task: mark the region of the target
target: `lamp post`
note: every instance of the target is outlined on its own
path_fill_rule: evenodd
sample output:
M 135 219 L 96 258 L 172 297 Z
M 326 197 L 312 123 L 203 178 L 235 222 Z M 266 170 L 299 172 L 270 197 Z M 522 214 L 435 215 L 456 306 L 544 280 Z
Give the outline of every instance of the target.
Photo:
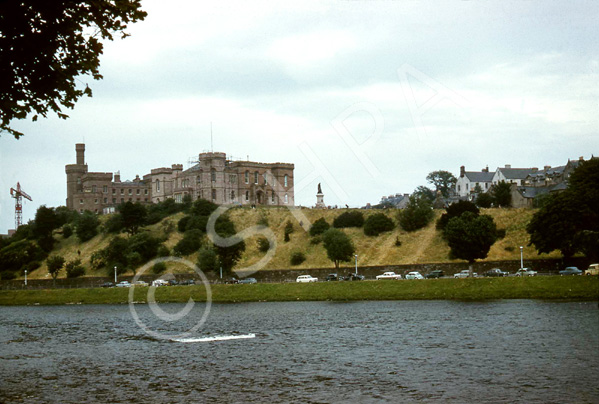
M 24 270 L 25 279 L 24 280 L 24 285 L 27 286 L 27 270 Z
M 523 246 L 520 246 L 521 266 L 522 269 L 523 267 Z
M 358 274 L 357 263 L 358 256 L 359 255 L 355 254 L 355 275 L 357 275 Z
M 117 282 L 117 266 L 114 266 L 114 281 L 116 285 Z

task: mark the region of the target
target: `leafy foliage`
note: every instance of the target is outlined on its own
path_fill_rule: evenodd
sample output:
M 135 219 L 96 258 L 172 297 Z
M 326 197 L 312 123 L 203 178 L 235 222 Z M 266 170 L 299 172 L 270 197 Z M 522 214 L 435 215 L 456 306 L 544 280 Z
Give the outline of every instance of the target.
M 65 259 L 61 256 L 56 255 L 54 256 L 50 256 L 46 261 L 48 272 L 51 276 L 55 284 L 56 278 L 57 278 L 65 263 Z
M 290 258 L 290 264 L 296 266 L 294 265 L 299 265 L 303 263 L 306 259 L 305 255 L 303 252 L 299 251 L 294 251 L 296 252 L 293 252 Z
M 158 262 L 154 264 L 152 268 L 153 273 L 158 274 L 162 273 L 163 272 L 167 269 L 165 262 Z
M 3 78 L 0 82 L 0 100 L 1 116 L 0 131 L 6 131 L 17 138 L 24 134 L 9 126 L 12 119 L 25 119 L 32 112 L 34 122 L 39 115 L 46 117 L 48 112 L 53 111 L 62 119 L 68 118 L 61 108 L 72 109 L 76 101 L 83 95 L 92 96 L 90 87 L 80 88 L 75 84 L 78 76 L 89 75 L 96 80 L 103 78 L 99 72 L 99 56 L 104 49 L 100 39 L 113 40 L 113 34 L 120 33 L 123 38 L 128 24 L 145 19 L 146 13 L 140 9 L 140 0 L 123 0 L 119 1 L 61 1 L 35 2 L 11 1 L 3 2 L 0 17 L 0 47 L 2 54 L 0 69 Z
M 258 249 L 259 251 L 264 253 L 268 251 L 270 247 L 270 243 L 268 239 L 265 237 L 259 237 L 257 241 Z
M 432 204 L 435 200 L 436 196 L 435 195 L 435 191 L 434 191 L 429 188 L 425 186 L 418 186 L 412 194 L 412 196 L 414 196 L 418 198 L 424 198 L 428 200 Z
M 190 212 L 192 215 L 199 216 L 210 216 L 219 206 L 205 199 L 199 198 L 201 199 L 196 200 L 191 207 Z
M 352 227 L 361 228 L 364 224 L 364 217 L 361 211 L 346 211 L 341 214 L 334 219 L 333 223 L 333 227 L 338 228 L 347 228 Z
M 291 235 L 294 231 L 293 223 L 291 221 L 287 221 L 285 226 L 284 233 L 284 241 L 286 242 L 290 241 L 290 233 Z
M 202 242 L 203 234 L 200 230 L 194 229 L 185 232 L 183 238 L 174 246 L 173 251 L 176 255 L 181 256 L 189 255 L 195 252 L 202 246 Z
M 493 205 L 494 200 L 493 196 L 489 193 L 481 192 L 483 193 L 479 193 L 476 199 L 475 203 L 477 207 L 482 208 L 489 208 Z
M 211 248 L 204 247 L 200 249 L 198 256 L 198 260 L 197 264 L 200 269 L 205 272 L 214 272 L 218 270 L 219 266 L 218 256 L 215 250 Z
M 386 215 L 382 213 L 378 213 L 368 217 L 364 224 L 364 234 L 368 236 L 377 236 L 381 233 L 389 231 L 392 231 L 395 227 L 393 220 Z
M 456 177 L 451 173 L 447 171 L 441 170 L 429 173 L 426 178 L 427 181 L 435 186 L 435 191 L 440 191 L 445 198 L 449 197 L 450 190 L 454 188 L 457 181 Z
M 42 260 L 46 257 L 46 253 L 37 245 L 33 242 L 29 240 L 24 239 L 22 240 L 14 241 L 0 249 L 0 266 L 3 271 L 12 272 L 24 269 L 29 263 Z
M 99 220 L 95 214 L 89 211 L 85 211 L 77 220 L 76 231 L 77 236 L 80 240 L 82 242 L 88 241 L 97 235 L 97 228 L 99 224 Z
M 415 195 L 409 197 L 409 202 L 405 209 L 399 212 L 398 217 L 400 226 L 406 231 L 411 232 L 422 228 L 428 225 L 434 216 L 434 213 L 431 201 L 427 197 Z
M 62 228 L 62 234 L 64 239 L 66 239 L 70 238 L 73 233 L 73 229 L 72 228 L 69 224 L 65 224 Z
M 335 268 L 339 268 L 340 261 L 347 262 L 352 260 L 355 250 L 354 246 L 349 237 L 342 231 L 338 229 L 331 228 L 322 235 L 323 245 L 327 253 L 328 258 L 334 262 Z
M 120 205 L 120 214 L 123 228 L 130 234 L 136 234 L 139 230 L 139 228 L 145 224 L 146 220 L 147 212 L 145 206 L 140 203 L 127 202 Z
M 215 224 L 215 230 L 218 235 L 224 238 L 230 239 L 233 244 L 229 246 L 215 245 L 214 248 L 215 248 L 219 259 L 219 263 L 225 273 L 229 273 L 240 258 L 246 247 L 244 240 L 236 235 L 236 230 L 234 225 L 228 217 L 222 214 L 217 220 Z
M 493 199 L 493 204 L 497 207 L 511 207 L 512 202 L 511 189 L 511 185 L 503 180 L 498 183 L 493 185 L 489 192 L 490 192 Z
M 320 235 L 327 231 L 330 227 L 329 223 L 327 222 L 325 218 L 319 218 L 312 224 L 308 233 L 312 236 Z
M 492 217 L 485 215 L 477 215 L 471 212 L 465 212 L 461 215 L 450 219 L 446 226 L 444 231 L 446 239 L 451 250 L 451 255 L 456 258 L 467 260 L 469 263 L 473 263 L 476 259 L 482 259 L 486 257 L 497 236 L 497 229 Z
M 85 269 L 82 264 L 80 259 L 78 259 L 71 261 L 67 262 L 65 266 L 67 278 L 76 278 L 84 275 L 85 273 Z
M 474 203 L 467 201 L 460 201 L 453 204 L 446 208 L 446 213 L 444 213 L 436 223 L 436 230 L 443 230 L 451 218 L 458 217 L 462 214 L 466 212 L 471 212 L 477 215 L 480 213 L 479 209 Z

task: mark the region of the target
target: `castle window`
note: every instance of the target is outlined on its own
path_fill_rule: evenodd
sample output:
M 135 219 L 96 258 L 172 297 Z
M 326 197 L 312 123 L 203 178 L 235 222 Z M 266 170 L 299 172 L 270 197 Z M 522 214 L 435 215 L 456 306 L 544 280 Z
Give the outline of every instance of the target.
M 196 178 L 196 181 L 199 185 L 201 182 L 201 177 L 199 174 Z
M 82 199 L 80 199 L 80 204 L 83 204 L 84 202 L 84 200 Z
M 249 173 L 247 170 L 245 173 L 245 183 L 248 184 L 249 182 Z
M 237 181 L 237 176 L 233 174 L 229 176 L 229 181 L 231 184 L 235 184 Z
M 273 189 L 271 199 L 272 203 L 276 202 L 275 201 L 275 192 Z
M 105 184 L 103 187 L 103 193 L 107 193 L 108 192 L 108 188 Z
M 156 181 L 156 190 L 159 191 L 160 191 L 160 181 L 158 178 Z
M 459 185 L 456 187 L 458 188 L 458 192 L 462 191 L 461 190 L 461 186 Z
M 257 184 L 258 184 L 258 176 L 259 176 L 258 172 L 255 172 L 254 175 L 254 183 Z
M 212 189 L 212 200 L 215 201 L 216 199 L 216 190 L 214 189 Z
M 121 189 L 120 192 L 121 195 L 124 195 L 124 189 Z
M 114 187 L 112 190 L 112 194 L 115 195 L 116 194 L 116 190 Z
M 148 189 L 145 189 L 144 191 L 144 195 L 148 195 Z
M 95 193 L 97 189 L 95 184 L 94 186 L 93 184 L 92 188 L 92 192 Z
M 284 186 L 287 187 L 288 185 L 288 177 L 286 174 L 284 177 Z
M 140 191 L 138 188 L 136 191 L 137 196 L 138 195 L 140 195 Z
M 284 197 L 284 203 L 287 204 L 288 202 L 288 194 L 285 194 Z
M 103 198 L 103 202 L 106 204 L 108 200 L 108 198 Z
M 266 173 L 265 172 L 263 176 L 264 178 L 264 185 L 268 185 L 268 174 Z
M 233 201 L 235 200 L 235 191 L 231 191 L 230 197 L 232 202 Z
M 132 195 L 132 189 L 128 189 L 128 194 L 131 195 Z
M 213 167 L 211 170 L 211 181 L 214 182 L 216 181 L 216 171 Z
M 249 201 L 249 191 L 246 191 L 245 194 L 245 200 L 248 201 Z
M 95 204 L 98 204 L 98 200 L 97 197 L 94 201 Z

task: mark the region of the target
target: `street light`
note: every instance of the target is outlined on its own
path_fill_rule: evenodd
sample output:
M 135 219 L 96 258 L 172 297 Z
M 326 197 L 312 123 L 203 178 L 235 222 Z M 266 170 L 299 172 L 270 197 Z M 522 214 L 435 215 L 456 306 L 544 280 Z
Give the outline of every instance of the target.
M 24 282 L 25 286 L 27 286 L 27 270 L 24 270 L 25 279 Z
M 114 266 L 114 281 L 116 285 L 117 282 L 117 266 Z
M 359 274 L 358 273 L 357 264 L 357 260 L 358 256 L 359 255 L 355 254 L 355 275 Z
M 521 264 L 521 268 L 523 268 L 523 246 L 520 246 Z

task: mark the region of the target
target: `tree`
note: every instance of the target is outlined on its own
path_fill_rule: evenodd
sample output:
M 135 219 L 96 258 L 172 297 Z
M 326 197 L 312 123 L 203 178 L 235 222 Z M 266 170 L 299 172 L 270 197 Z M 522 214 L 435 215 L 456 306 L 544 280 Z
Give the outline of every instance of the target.
M 55 241 L 52 235 L 53 230 L 58 227 L 58 221 L 54 209 L 42 205 L 37 209 L 35 219 L 31 228 L 31 235 L 38 241 L 38 245 L 45 251 L 49 253 L 52 249 Z
M 329 228 L 322 236 L 324 248 L 327 252 L 328 258 L 334 262 L 336 270 L 338 269 L 341 261 L 348 262 L 352 260 L 354 255 L 355 249 L 351 240 L 343 231 L 333 228 Z
M 420 198 L 424 198 L 428 199 L 431 204 L 435 201 L 436 197 L 434 191 L 429 188 L 425 186 L 418 186 L 412 194 L 412 196 L 414 196 Z
M 325 218 L 320 218 L 314 222 L 311 226 L 309 232 L 311 236 L 316 236 L 322 234 L 330 228 L 330 226 L 328 222 L 327 222 Z
M 102 255 L 103 261 L 107 266 L 109 270 L 110 270 L 116 266 L 118 274 L 125 272 L 128 266 L 128 262 L 127 257 L 129 251 L 128 249 L 129 247 L 128 240 L 119 236 L 117 236 L 112 239 L 107 247 L 103 251 Z
M 377 236 L 381 233 L 393 230 L 395 227 L 394 221 L 383 213 L 378 213 L 368 217 L 364 224 L 364 234 L 368 236 Z
M 445 228 L 444 232 L 453 257 L 467 260 L 471 265 L 477 259 L 482 259 L 486 257 L 491 247 L 497 239 L 497 229 L 492 217 L 485 215 L 477 215 L 471 212 L 466 212 L 461 215 L 450 219 Z
M 210 216 L 219 206 L 205 199 L 200 198 L 194 202 L 190 210 L 190 214 L 197 216 Z
M 113 34 L 121 34 L 122 38 L 126 37 L 127 24 L 145 19 L 146 13 L 141 10 L 140 0 L 64 1 L 4 1 L 0 15 L 0 47 L 2 54 L 0 61 L 0 106 L 1 116 L 0 131 L 6 131 L 17 138 L 24 134 L 9 126 L 13 119 L 25 119 L 31 112 L 33 122 L 40 116 L 46 117 L 49 111 L 53 111 L 62 119 L 68 118 L 61 108 L 72 109 L 76 101 L 83 95 L 91 96 L 93 91 L 86 85 L 84 89 L 77 86 L 78 76 L 90 75 L 95 81 L 102 78 L 99 72 L 99 56 L 103 51 L 101 40 L 113 40 Z
M 490 190 L 491 194 L 493 198 L 493 202 L 496 207 L 511 207 L 512 202 L 511 189 L 511 184 L 504 182 L 506 181 L 501 181 L 496 184 L 494 184 Z
M 80 259 L 78 259 L 71 261 L 67 262 L 65 266 L 67 278 L 74 278 L 79 277 L 85 274 L 85 269 L 82 264 Z
M 120 206 L 120 212 L 122 224 L 123 228 L 131 235 L 136 234 L 141 226 L 145 224 L 147 213 L 146 208 L 140 203 L 126 202 Z
M 489 193 L 485 193 L 483 192 L 484 193 L 479 193 L 476 199 L 475 204 L 480 208 L 489 208 L 492 206 L 493 202 L 493 198 Z
M 443 231 L 445 227 L 451 218 L 457 217 L 466 212 L 471 212 L 478 216 L 480 212 L 477 206 L 473 203 L 469 201 L 460 201 L 452 204 L 446 208 L 446 213 L 442 214 L 442 215 L 436 224 L 436 229 Z
M 434 213 L 431 202 L 426 196 L 413 195 L 410 196 L 408 205 L 398 215 L 400 225 L 404 230 L 409 232 L 418 230 L 428 225 L 428 223 L 434 218 Z
M 202 242 L 203 234 L 200 230 L 194 229 L 185 232 L 183 238 L 174 246 L 173 250 L 176 255 L 181 256 L 189 255 L 195 252 L 202 246 Z
M 333 227 L 338 228 L 345 228 L 354 227 L 359 228 L 363 226 L 365 221 L 362 212 L 358 211 L 346 211 L 341 214 L 334 219 L 333 223 Z
M 76 232 L 77 236 L 80 240 L 82 242 L 88 241 L 97 235 L 97 228 L 99 224 L 99 220 L 95 214 L 89 211 L 85 211 L 84 213 L 80 215 L 77 221 Z
M 47 264 L 48 273 L 52 276 L 53 281 L 53 285 L 55 286 L 55 282 L 59 274 L 65 263 L 65 259 L 61 256 L 56 255 L 48 258 L 46 262 Z
M 236 230 L 234 225 L 227 216 L 221 216 L 216 220 L 215 227 L 215 231 L 220 237 L 227 238 L 232 238 L 233 244 L 229 246 L 214 245 L 219 259 L 219 263 L 225 273 L 229 273 L 240 258 L 246 247 L 245 243 L 242 238 L 236 237 Z
M 429 173 L 426 178 L 427 181 L 435 186 L 435 191 L 441 191 L 442 195 L 447 198 L 449 195 L 450 189 L 454 188 L 457 181 L 456 177 L 451 173 L 447 171 L 440 170 Z
M 217 254 L 213 248 L 204 247 L 200 249 L 198 256 L 198 260 L 197 264 L 200 269 L 205 272 L 213 272 L 217 271 L 219 267 L 218 258 Z
M 305 254 L 301 251 L 294 251 L 291 255 L 290 260 L 290 264 L 296 266 L 294 265 L 299 265 L 303 263 L 306 259 Z

